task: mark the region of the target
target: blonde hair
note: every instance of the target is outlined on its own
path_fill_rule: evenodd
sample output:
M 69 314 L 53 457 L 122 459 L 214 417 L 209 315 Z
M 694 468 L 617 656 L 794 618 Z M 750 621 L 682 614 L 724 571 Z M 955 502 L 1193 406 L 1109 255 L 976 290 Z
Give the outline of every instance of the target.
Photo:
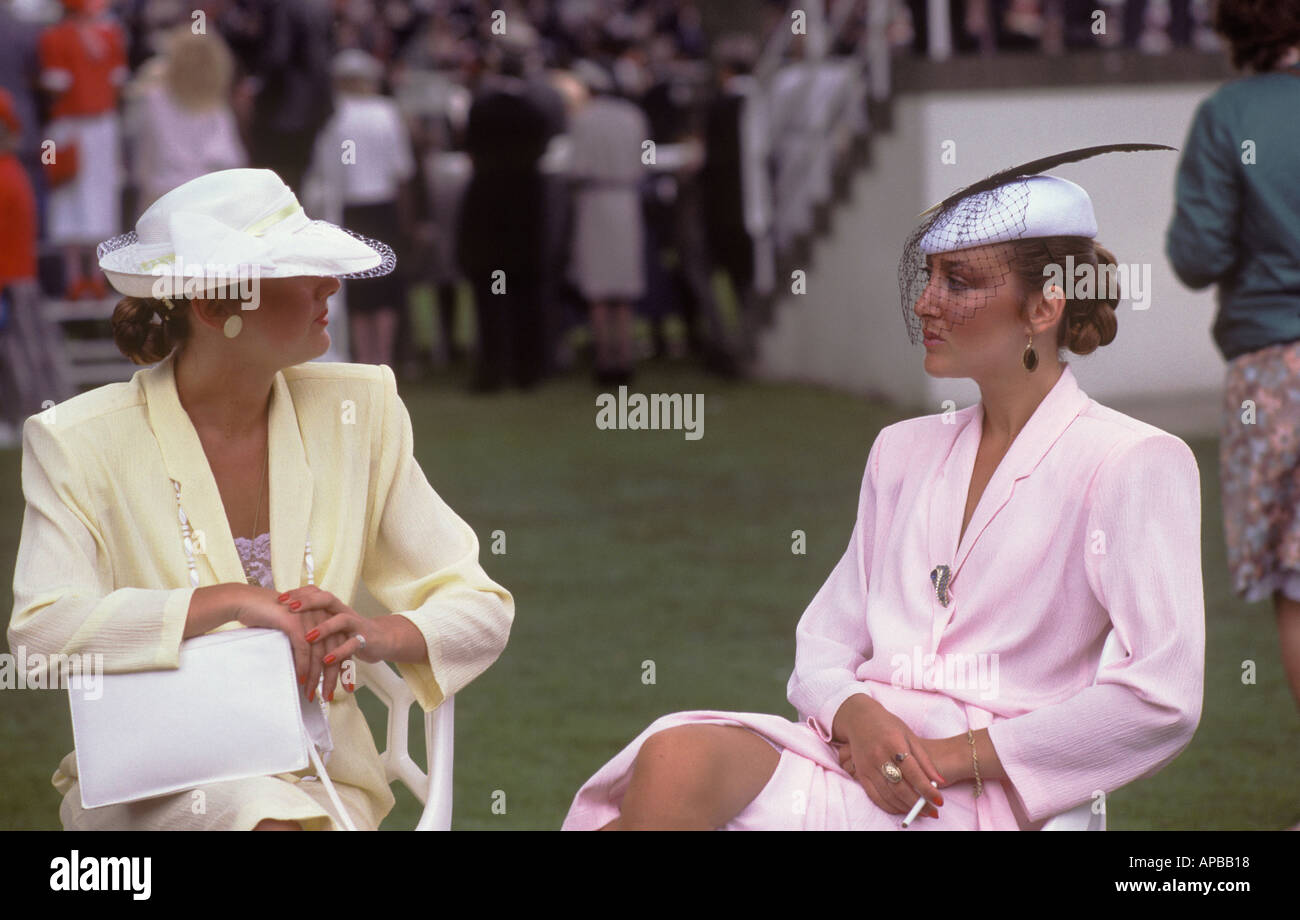
M 193 110 L 200 110 L 223 104 L 229 100 L 233 71 L 233 57 L 224 40 L 214 34 L 194 34 L 186 24 L 173 29 L 169 36 L 163 73 L 163 81 L 169 93 L 182 107 Z

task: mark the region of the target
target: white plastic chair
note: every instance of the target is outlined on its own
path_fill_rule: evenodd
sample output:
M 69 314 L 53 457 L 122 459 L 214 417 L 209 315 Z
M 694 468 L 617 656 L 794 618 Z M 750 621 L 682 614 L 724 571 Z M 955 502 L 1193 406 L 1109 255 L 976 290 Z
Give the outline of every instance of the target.
M 450 830 L 453 798 L 454 720 L 454 697 L 448 697 L 433 711 L 425 714 L 424 722 L 428 772 L 422 770 L 410 755 L 408 733 L 409 707 L 416 704 L 414 694 L 404 680 L 390 667 L 383 663 L 356 662 L 359 685 L 369 688 L 387 707 L 387 739 L 381 758 L 388 782 L 401 781 L 425 807 L 415 830 Z
M 1098 814 L 1093 812 L 1093 801 L 1089 800 L 1070 810 L 1049 818 L 1041 829 L 1045 831 L 1106 831 L 1106 816 L 1104 812 Z M 1122 659 L 1125 655 L 1113 628 L 1108 635 L 1103 648 L 1099 669 Z

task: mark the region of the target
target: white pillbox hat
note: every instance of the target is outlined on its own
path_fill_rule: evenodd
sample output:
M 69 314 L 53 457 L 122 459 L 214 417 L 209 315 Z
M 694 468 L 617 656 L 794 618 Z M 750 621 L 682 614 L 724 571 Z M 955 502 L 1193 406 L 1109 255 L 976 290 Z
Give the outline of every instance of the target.
M 960 201 L 931 225 L 919 241 L 920 250 L 927 255 L 1020 239 L 1059 236 L 1097 237 L 1098 227 L 1090 196 L 1082 187 L 1068 180 L 1052 176 L 1035 175 L 1009 182 L 990 192 L 975 194 Z

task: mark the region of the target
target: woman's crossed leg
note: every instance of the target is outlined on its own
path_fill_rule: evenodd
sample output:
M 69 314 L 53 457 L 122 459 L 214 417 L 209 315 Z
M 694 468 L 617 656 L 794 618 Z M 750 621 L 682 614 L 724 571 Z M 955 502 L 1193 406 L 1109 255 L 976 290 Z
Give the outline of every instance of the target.
M 723 825 L 742 812 L 765 787 L 775 771 L 781 755 L 771 744 L 750 730 L 736 726 L 716 725 L 679 725 L 654 733 L 644 742 L 635 760 L 629 785 L 620 806 L 620 815 L 601 830 L 713 830 Z

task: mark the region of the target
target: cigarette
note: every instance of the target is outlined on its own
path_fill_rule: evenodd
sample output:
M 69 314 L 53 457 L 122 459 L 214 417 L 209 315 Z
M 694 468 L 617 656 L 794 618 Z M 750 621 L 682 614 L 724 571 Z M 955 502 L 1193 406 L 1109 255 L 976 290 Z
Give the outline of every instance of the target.
M 907 828 L 917 817 L 922 809 L 926 805 L 927 801 L 926 796 L 919 796 L 917 801 L 914 805 L 901 824 L 902 828 Z M 937 788 L 937 782 L 931 781 L 933 787 Z

